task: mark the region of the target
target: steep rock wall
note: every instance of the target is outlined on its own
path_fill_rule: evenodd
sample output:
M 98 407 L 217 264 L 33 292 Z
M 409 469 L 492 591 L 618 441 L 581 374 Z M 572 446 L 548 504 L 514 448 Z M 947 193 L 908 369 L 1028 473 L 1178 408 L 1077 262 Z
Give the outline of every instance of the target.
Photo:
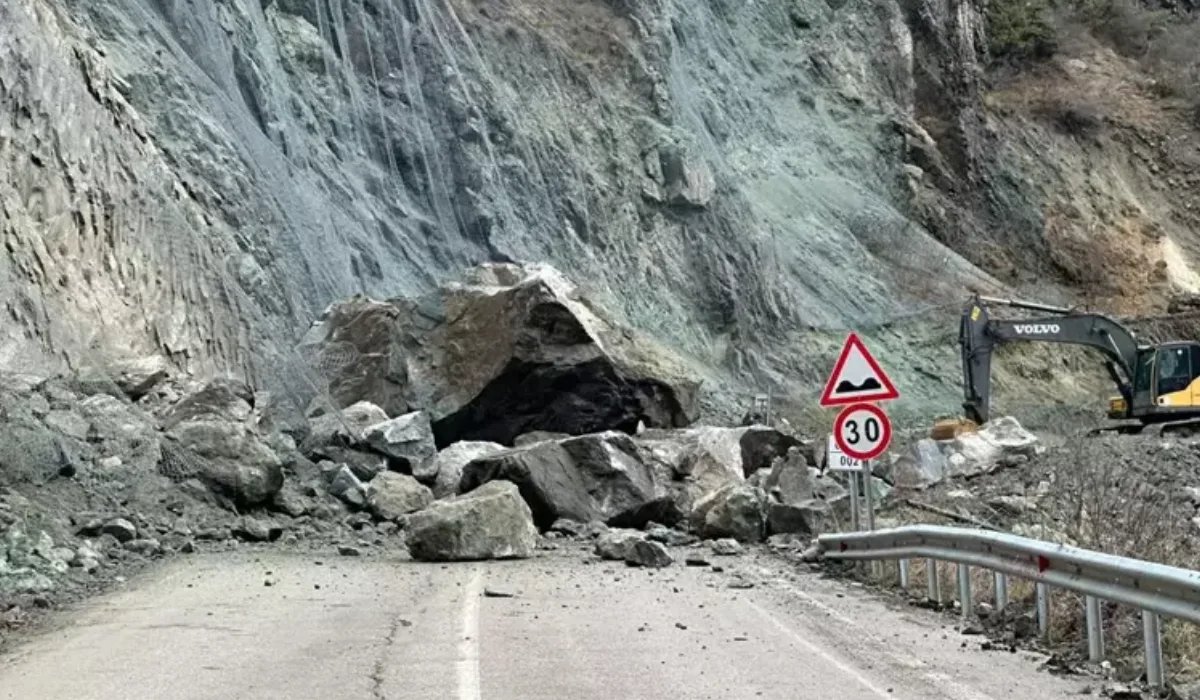
M 583 2 L 448 0 L 13 0 L 0 6 L 0 275 L 8 305 L 0 361 L 9 368 L 102 365 L 116 357 L 161 352 L 192 372 L 234 371 L 267 388 L 302 389 L 294 345 L 304 328 L 331 300 L 357 292 L 379 297 L 424 292 L 478 261 L 547 260 L 634 327 L 651 332 L 718 378 L 785 391 L 818 379 L 833 352 L 823 332 L 868 329 L 959 302 L 967 290 L 1000 288 L 988 272 L 1047 265 L 1045 204 L 1066 178 L 1037 170 L 1039 153 L 1051 138 L 1031 139 L 1019 118 L 995 118 L 985 107 L 983 5 L 965 0 L 850 1 L 590 0 Z M 895 373 L 922 398 L 943 401 L 955 395 L 952 347 L 885 329 L 874 334 Z M 953 329 L 953 315 L 927 318 Z

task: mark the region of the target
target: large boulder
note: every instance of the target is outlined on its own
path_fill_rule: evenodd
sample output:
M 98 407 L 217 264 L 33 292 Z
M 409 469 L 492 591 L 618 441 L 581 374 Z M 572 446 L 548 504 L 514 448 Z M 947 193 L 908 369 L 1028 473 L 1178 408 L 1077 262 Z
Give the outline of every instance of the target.
M 594 549 L 596 555 L 605 560 L 624 561 L 630 554 L 637 543 L 646 539 L 645 534 L 639 531 L 630 529 L 617 528 L 605 531 L 597 537 Z
M 947 476 L 947 460 L 936 440 L 926 438 L 918 441 L 904 454 L 899 457 L 892 466 L 892 480 L 898 488 L 923 489 L 941 482 Z
M 518 435 L 539 430 L 577 435 L 616 429 L 632 431 L 641 420 L 650 427 L 681 427 L 695 418 L 698 380 L 683 361 L 638 334 L 606 318 L 594 305 L 581 299 L 575 287 L 553 268 L 538 264 L 488 264 L 473 270 L 466 284 L 447 284 L 429 297 L 382 302 L 358 297 L 332 305 L 304 338 L 300 347 L 315 366 L 326 368 L 329 395 L 342 407 L 367 399 L 392 415 L 427 409 L 439 447 L 462 440 L 489 441 L 511 445 Z
M 191 421 L 212 421 L 243 422 L 249 418 L 252 410 L 253 392 L 247 385 L 237 380 L 221 378 L 210 382 L 198 391 L 190 394 L 166 411 L 162 418 L 163 429 L 169 430 L 184 422 Z
M 559 517 L 584 522 L 599 520 L 615 526 L 640 527 L 659 513 L 644 512 L 644 508 L 656 498 L 657 494 L 651 472 L 642 461 L 637 447 L 629 436 L 619 433 L 610 432 L 534 444 L 479 458 L 464 467 L 460 490 L 469 491 L 489 481 L 504 480 L 517 484 L 540 529 L 548 529 Z
M 163 444 L 163 459 L 171 465 L 159 469 L 176 479 L 199 478 L 216 491 L 232 499 L 236 504 L 244 506 L 261 504 L 270 501 L 282 488 L 284 481 L 282 463 L 273 450 L 244 424 L 215 418 L 210 414 L 203 414 L 207 417 L 188 420 L 177 424 L 167 432 L 168 441 Z
M 397 467 L 412 474 L 416 478 L 426 482 L 432 481 L 436 476 L 432 463 L 437 451 L 428 415 L 422 411 L 416 411 L 367 427 L 363 433 L 363 441 L 376 451 L 399 463 Z
M 474 441 L 461 441 L 453 444 L 438 452 L 428 470 L 435 473 L 433 491 L 435 498 L 444 498 L 458 494 L 464 467 L 473 460 L 503 452 L 507 448 L 497 443 Z
M 1002 417 L 985 424 L 976 432 L 964 433 L 940 446 L 947 459 L 947 476 L 966 477 L 987 473 L 1000 466 L 1023 461 L 1037 453 L 1039 446 L 1037 437 L 1024 429 L 1013 417 Z
M 768 508 L 767 521 L 767 531 L 769 535 L 784 534 L 796 534 L 810 536 L 819 534 L 827 529 L 830 515 L 830 508 L 824 501 L 811 500 L 797 504 L 771 503 Z
M 691 525 L 694 531 L 702 537 L 710 539 L 733 538 L 743 542 L 761 542 L 765 536 L 768 501 L 766 494 L 762 489 L 746 484 L 731 484 L 709 495 L 697 503 L 690 516 Z
M 375 477 L 368 485 L 367 506 L 378 519 L 396 521 L 406 515 L 423 509 L 433 501 L 433 495 L 430 489 L 420 483 L 410 476 L 394 472 L 384 472 Z
M 427 508 L 408 517 L 406 527 L 409 552 L 414 559 L 428 561 L 459 561 L 524 558 L 531 557 L 535 549 L 537 536 L 531 512 L 514 484 L 502 481 L 486 483 L 474 491 L 451 499 L 435 502 Z
M 705 426 L 682 430 L 648 430 L 635 437 L 660 486 L 660 492 L 671 495 L 678 509 L 685 514 L 691 512 L 696 503 L 716 491 L 731 484 L 740 484 L 748 477 L 765 480 L 759 473 L 771 471 L 773 462 L 795 450 L 796 459 L 805 460 L 801 443 L 792 437 L 763 426 L 727 428 Z
M 1021 462 L 1036 454 L 1040 448 L 1038 438 L 1023 428 L 1012 417 L 1003 417 L 992 421 L 973 432 L 962 432 L 952 439 L 943 441 L 922 438 L 892 464 L 891 474 L 894 485 L 899 488 L 923 489 L 953 477 L 971 477 L 991 472 L 998 467 Z
M 353 404 L 337 411 L 329 411 L 310 417 L 308 421 L 308 433 L 300 446 L 300 451 L 310 458 L 322 448 L 329 446 L 359 445 L 363 434 L 368 427 L 386 422 L 389 416 L 377 405 L 365 401 Z
M 771 470 L 765 480 L 764 489 L 773 500 L 782 504 L 795 505 L 812 500 L 815 496 L 815 486 L 808 462 L 799 447 L 792 447 L 786 456 L 775 460 Z

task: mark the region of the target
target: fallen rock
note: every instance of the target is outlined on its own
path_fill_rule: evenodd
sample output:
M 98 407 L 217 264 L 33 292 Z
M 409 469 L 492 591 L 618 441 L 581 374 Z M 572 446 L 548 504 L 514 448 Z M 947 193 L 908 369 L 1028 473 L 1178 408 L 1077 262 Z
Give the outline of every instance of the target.
M 283 529 L 274 524 L 258 518 L 244 517 L 232 529 L 233 536 L 246 541 L 259 542 L 275 541 L 283 535 Z
M 770 534 L 797 534 L 809 536 L 819 534 L 825 530 L 830 508 L 823 502 L 816 500 L 810 500 L 797 505 L 791 505 L 780 503 L 771 503 L 768 508 L 768 518 L 767 529 Z
M 1036 454 L 1039 448 L 1037 436 L 1025 430 L 1013 417 L 1003 417 L 988 422 L 976 432 L 964 433 L 954 439 L 940 445 L 947 462 L 946 475 L 953 477 L 967 477 L 987 473 L 1004 464 L 1018 463 Z
M 791 551 L 796 552 L 802 550 L 810 545 L 812 541 L 810 537 L 797 533 L 777 533 L 769 536 L 767 540 L 768 546 L 775 550 Z
M 643 540 L 645 536 L 641 532 L 630 529 L 610 529 L 597 537 L 593 552 L 603 560 L 624 561 L 635 544 Z
M 704 426 L 682 430 L 646 430 L 635 438 L 661 489 L 671 497 L 680 513 L 690 513 L 698 501 L 729 484 L 741 484 L 749 477 L 757 482 L 768 478 L 776 459 L 786 456 L 791 448 L 801 447 L 801 443 L 793 437 L 763 426 L 724 428 Z
M 640 539 L 627 548 L 625 562 L 630 565 L 651 568 L 663 568 L 669 566 L 674 560 L 664 545 L 658 542 Z
M 187 396 L 166 411 L 162 418 L 162 427 L 168 431 L 186 422 L 219 422 L 242 423 L 250 416 L 252 408 L 253 392 L 241 381 L 229 379 L 217 379 L 206 385 L 200 390 Z
M 202 418 L 180 421 L 166 434 L 170 439 L 163 444 L 163 459 L 167 464 L 160 464 L 160 470 L 177 480 L 196 477 L 220 493 L 231 498 L 239 505 L 248 506 L 268 502 L 283 487 L 284 477 L 281 460 L 261 438 L 241 423 Z
M 410 476 L 394 472 L 384 472 L 375 477 L 367 486 L 367 506 L 375 516 L 381 520 L 396 521 L 406 515 L 423 509 L 434 500 L 431 490 Z
M 153 355 L 144 357 L 115 362 L 112 378 L 114 382 L 120 390 L 134 402 L 138 401 L 169 377 L 173 370 L 171 363 L 161 355 Z
M 360 297 L 332 304 L 304 338 L 300 348 L 315 362 L 326 364 L 348 356 L 328 384 L 333 399 L 343 407 L 365 399 L 382 407 L 390 415 L 401 415 L 418 406 L 428 411 L 439 447 L 463 440 L 482 440 L 511 445 L 517 436 L 537 430 L 579 435 L 616 429 L 631 429 L 641 420 L 653 427 L 681 427 L 695 418 L 698 381 L 684 362 L 649 340 L 605 317 L 595 305 L 581 300 L 578 290 L 559 272 L 544 264 L 486 264 L 471 271 L 466 284 L 448 284 L 429 297 L 381 302 Z
M 502 452 L 507 448 L 497 443 L 472 441 L 461 441 L 453 444 L 438 452 L 428 470 L 435 473 L 433 491 L 435 498 L 444 498 L 458 494 L 464 466 L 474 460 Z
M 298 518 L 307 515 L 312 505 L 311 500 L 300 492 L 296 486 L 287 484 L 275 495 L 272 501 L 273 508 L 294 518 Z
M 743 542 L 761 542 L 765 535 L 767 498 L 763 490 L 743 484 L 724 487 L 699 502 L 691 513 L 690 519 L 693 531 L 706 539 L 733 538 Z
M 388 420 L 388 415 L 381 407 L 363 400 L 336 411 L 331 410 L 308 418 L 308 433 L 299 447 L 301 453 L 310 458 L 322 447 L 333 446 L 351 446 L 361 444 L 362 435 L 369 426 L 381 424 Z
M 646 539 L 659 542 L 672 547 L 678 547 L 687 546 L 695 543 L 699 540 L 695 535 L 670 528 L 657 523 L 652 523 L 646 526 L 645 533 Z
M 434 438 L 428 414 L 422 411 L 418 411 L 400 416 L 368 427 L 364 430 L 363 439 L 371 448 L 399 462 L 403 467 L 402 471 L 407 471 L 420 480 L 427 483 L 433 481 L 437 474 L 433 460 L 437 452 L 434 442 Z
M 367 488 L 357 477 L 349 467 L 341 465 L 335 473 L 329 485 L 329 493 L 336 497 L 353 506 L 360 508 L 366 505 L 367 495 Z
M 537 542 L 537 531 L 533 524 L 532 513 L 513 483 L 494 480 L 470 492 L 451 499 L 435 502 L 427 508 L 407 517 L 408 548 L 413 559 L 429 561 L 452 561 L 527 558 L 533 555 Z
M 314 458 L 348 466 L 357 477 L 364 481 L 370 481 L 377 475 L 388 470 L 388 458 L 378 454 L 335 445 L 327 445 L 313 450 L 312 454 Z
M 908 453 L 899 457 L 892 466 L 892 478 L 897 488 L 924 489 L 941 482 L 946 477 L 948 463 L 937 442 L 931 439 L 923 439 L 915 443 Z
M 841 501 L 849 499 L 849 492 L 845 487 L 829 474 L 817 474 L 815 469 L 810 468 L 810 476 L 812 480 L 815 499 L 833 505 Z
M 586 527 L 584 523 L 565 518 L 560 518 L 553 523 L 549 529 L 549 531 L 572 537 L 578 537 L 583 534 Z
M 744 550 L 741 544 L 736 539 L 722 538 L 711 543 L 711 549 L 714 555 L 721 556 L 738 556 L 742 554 Z
M 128 520 L 122 518 L 118 518 L 109 521 L 101 528 L 100 532 L 114 537 L 118 542 L 125 543 L 132 541 L 137 537 L 138 532 L 136 527 Z
M 611 432 L 535 444 L 479 458 L 464 467 L 461 487 L 465 491 L 494 480 L 505 480 L 517 484 L 540 529 L 547 529 L 560 517 L 583 521 L 600 520 L 614 526 L 639 527 L 660 514 L 647 507 L 658 497 L 651 472 L 641 460 L 637 447 L 627 435 Z
M 150 538 L 145 538 L 132 540 L 124 544 L 125 549 L 146 556 L 153 556 L 162 553 L 162 546 L 158 539 Z
M 784 457 L 775 460 L 766 481 L 764 490 L 780 504 L 795 505 L 812 500 L 815 496 L 815 488 L 809 466 L 800 447 L 792 447 Z

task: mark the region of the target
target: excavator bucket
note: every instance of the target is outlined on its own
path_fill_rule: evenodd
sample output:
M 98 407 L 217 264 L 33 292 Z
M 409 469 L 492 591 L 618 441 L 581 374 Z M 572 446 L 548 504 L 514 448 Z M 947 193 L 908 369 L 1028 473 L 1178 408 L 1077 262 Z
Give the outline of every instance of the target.
M 940 441 L 951 440 L 963 434 L 978 431 L 979 427 L 975 422 L 969 419 L 960 417 L 956 417 L 937 421 L 930 430 L 930 438 Z

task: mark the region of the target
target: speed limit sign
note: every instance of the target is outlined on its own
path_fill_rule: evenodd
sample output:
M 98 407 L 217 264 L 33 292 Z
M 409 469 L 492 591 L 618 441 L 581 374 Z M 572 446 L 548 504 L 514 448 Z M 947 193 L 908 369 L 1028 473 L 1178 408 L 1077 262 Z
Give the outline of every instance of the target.
M 852 458 L 870 460 L 880 455 L 887 447 L 891 439 L 891 427 L 889 419 L 881 409 L 872 404 L 859 403 L 848 406 L 839 413 L 834 424 L 834 438 L 841 451 Z

